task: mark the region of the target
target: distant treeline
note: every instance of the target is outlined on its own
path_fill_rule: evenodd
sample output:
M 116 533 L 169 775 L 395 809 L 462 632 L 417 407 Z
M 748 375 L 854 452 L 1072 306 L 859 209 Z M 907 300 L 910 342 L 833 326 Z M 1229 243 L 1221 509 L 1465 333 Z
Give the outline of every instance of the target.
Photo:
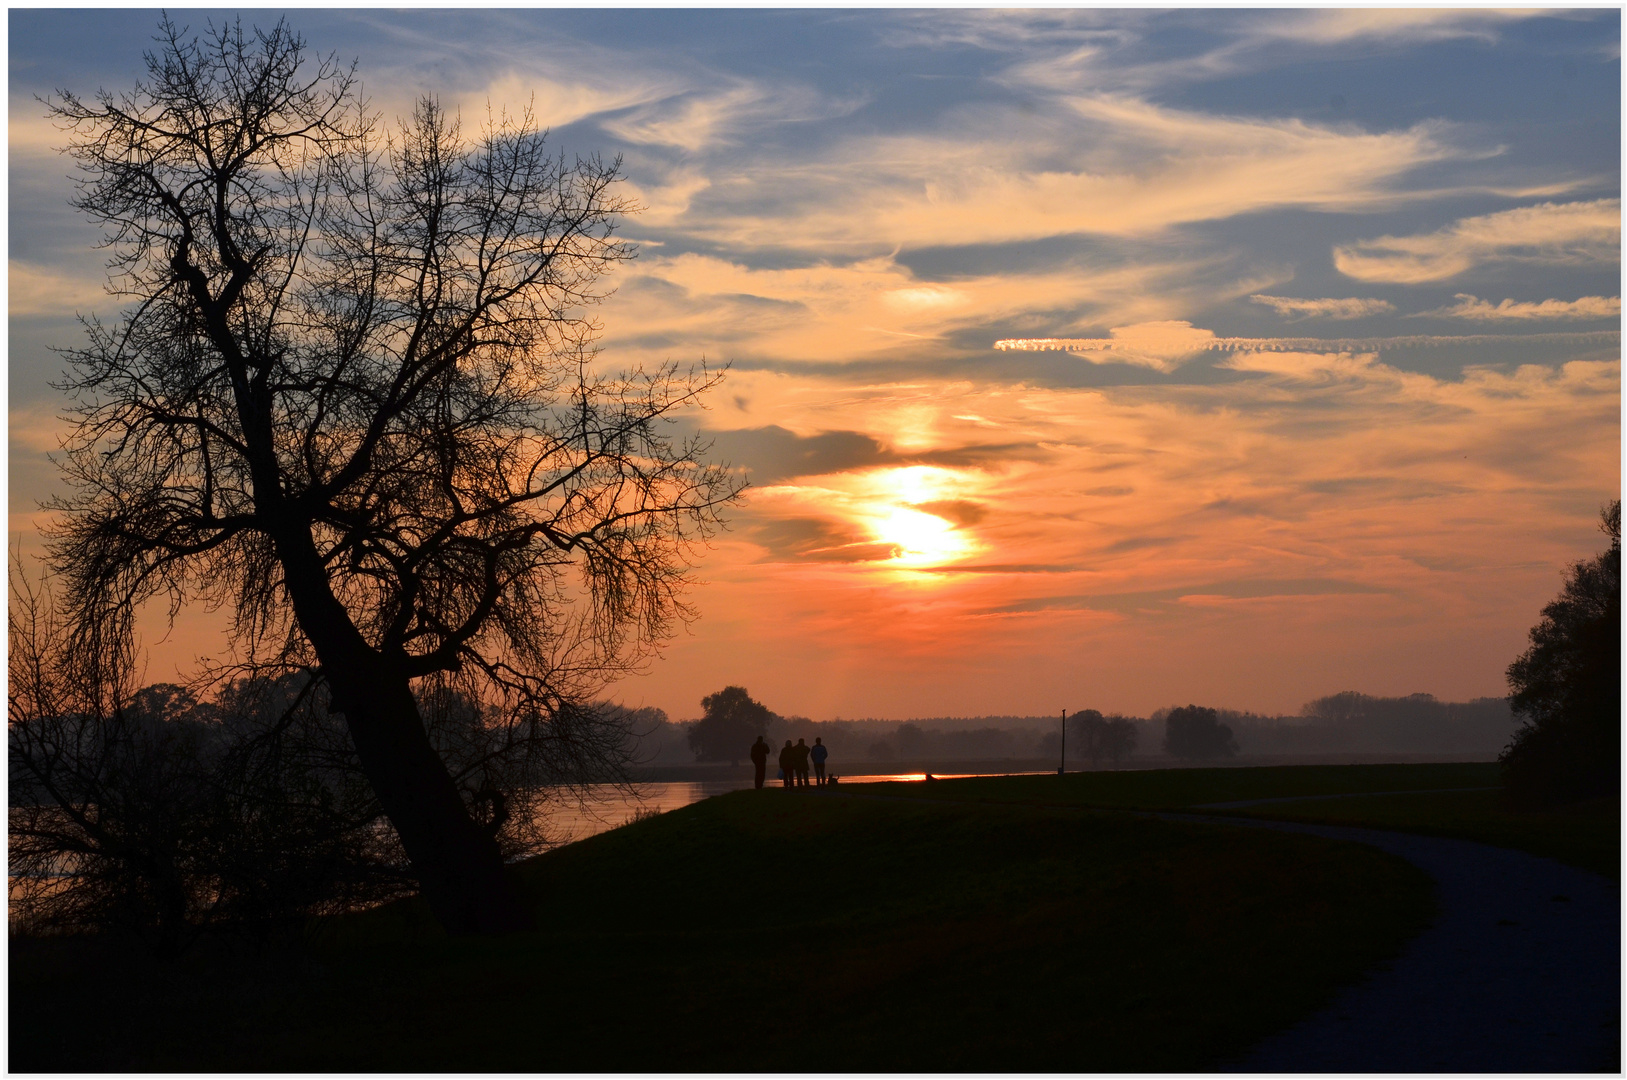
M 1516 725 L 1505 698 L 1481 698 L 1459 703 L 1440 701 L 1428 694 L 1380 697 L 1348 691 L 1310 701 L 1296 715 L 1268 715 L 1215 707 L 1219 722 L 1229 727 L 1243 756 L 1260 756 L 1362 753 L 1495 755 L 1509 743 Z M 903 721 L 868 718 L 816 721 L 808 717 L 773 715 L 766 736 L 776 746 L 785 739 L 822 739 L 836 757 L 850 764 L 882 764 L 904 760 L 944 761 L 1055 758 L 1061 750 L 1061 716 L 923 717 Z M 638 758 L 649 764 L 689 764 L 696 760 L 686 738 L 691 721 L 670 721 L 661 709 L 642 709 L 630 714 L 640 735 Z M 1144 717 L 1123 717 L 1137 728 L 1133 759 L 1164 757 L 1165 720 L 1174 705 Z M 1087 707 L 1083 701 L 1079 710 L 1069 709 L 1068 761 L 1083 761 L 1087 751 L 1072 720 Z
M 1441 702 L 1426 693 L 1385 699 L 1348 691 L 1314 700 L 1303 707 L 1299 716 L 1271 717 L 1220 710 L 1221 721 L 1232 727 L 1244 754 L 1284 754 L 1322 752 L 1461 753 L 1496 754 L 1508 744 L 1516 727 L 1507 698 L 1481 698 L 1462 703 Z
M 882 764 L 903 760 L 989 760 L 1028 758 L 1055 753 L 1054 743 L 1060 740 L 1060 717 L 933 718 L 904 721 L 872 719 L 818 721 L 802 716 L 773 716 L 765 736 L 776 747 L 786 740 L 821 738 L 844 761 Z M 697 760 L 686 738 L 691 721 L 669 722 L 661 710 L 639 710 L 643 734 L 638 757 L 648 764 L 687 764 Z M 741 762 L 745 760 L 749 744 L 740 747 Z M 1005 727 L 990 721 L 1005 721 Z

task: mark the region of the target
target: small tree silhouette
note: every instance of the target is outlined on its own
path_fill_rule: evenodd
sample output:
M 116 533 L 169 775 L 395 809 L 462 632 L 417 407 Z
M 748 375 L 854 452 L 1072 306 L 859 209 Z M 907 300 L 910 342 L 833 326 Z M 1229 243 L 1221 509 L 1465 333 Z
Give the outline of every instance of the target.
M 1088 760 L 1092 768 L 1098 767 L 1101 758 L 1107 751 L 1107 734 L 1108 722 L 1097 709 L 1077 710 L 1069 721 L 1074 739 L 1075 757 Z
M 747 690 L 738 686 L 729 686 L 702 699 L 703 717 L 692 726 L 686 738 L 698 761 L 728 761 L 737 764 L 745 759 L 755 738 L 765 735 L 774 714 L 763 704 L 751 698 Z
M 1210 708 L 1189 705 L 1171 710 L 1166 719 L 1165 752 L 1175 757 L 1192 760 L 1212 759 L 1233 756 L 1239 749 L 1229 725 L 1219 724 L 1217 710 Z
M 1105 734 L 1105 752 L 1116 768 L 1124 757 L 1134 752 L 1138 741 L 1138 729 L 1136 723 L 1128 718 L 1116 715 L 1108 719 Z

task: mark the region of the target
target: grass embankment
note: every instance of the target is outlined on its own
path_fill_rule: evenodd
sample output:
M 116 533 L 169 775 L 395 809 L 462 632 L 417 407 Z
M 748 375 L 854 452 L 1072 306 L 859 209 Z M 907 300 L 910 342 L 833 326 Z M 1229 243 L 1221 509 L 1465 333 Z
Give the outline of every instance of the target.
M 1210 813 L 1390 829 L 1462 838 L 1530 852 L 1620 880 L 1620 801 L 1597 801 L 1546 812 L 1515 812 L 1502 804 L 1497 763 L 1456 763 L 1340 766 L 1294 766 L 1071 773 L 1065 776 L 989 778 L 975 782 L 945 781 L 931 785 L 885 784 L 889 795 L 1076 807 L 1187 811 L 1211 805 L 1259 799 L 1297 800 L 1203 811 Z
M 12 943 L 10 1067 L 14 1070 L 781 1071 L 1192 1071 L 1210 1069 L 1322 1005 L 1340 988 L 1395 953 L 1430 918 L 1430 883 L 1410 865 L 1368 849 L 1297 836 L 1026 805 L 958 805 L 842 797 L 836 792 L 767 790 L 726 795 L 555 851 L 520 868 L 544 929 L 492 941 L 448 941 L 426 927 L 410 903 L 333 922 L 302 959 L 241 959 L 200 951 L 165 969 L 132 954 L 64 943 Z

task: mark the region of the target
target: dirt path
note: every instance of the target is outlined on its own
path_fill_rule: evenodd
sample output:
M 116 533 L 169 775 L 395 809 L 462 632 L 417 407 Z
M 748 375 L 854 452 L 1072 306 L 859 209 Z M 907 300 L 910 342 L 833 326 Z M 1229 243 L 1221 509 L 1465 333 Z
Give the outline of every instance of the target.
M 1549 859 L 1470 841 L 1385 831 L 1260 819 L 1169 813 L 1155 817 L 1303 833 L 1376 847 L 1414 863 L 1436 882 L 1439 913 L 1434 923 L 1410 942 L 1395 963 L 1345 990 L 1328 1008 L 1261 1043 L 1224 1071 L 1317 1073 L 1332 1072 L 1620 1072 L 1620 889 L 1608 879 Z M 887 797 L 844 791 L 843 796 Z

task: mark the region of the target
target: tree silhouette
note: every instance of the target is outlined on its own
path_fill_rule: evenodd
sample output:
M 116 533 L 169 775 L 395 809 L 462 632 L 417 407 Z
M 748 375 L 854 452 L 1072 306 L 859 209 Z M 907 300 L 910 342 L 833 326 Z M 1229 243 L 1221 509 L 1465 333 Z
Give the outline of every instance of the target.
M 1610 538 L 1610 547 L 1592 559 L 1574 563 L 1559 596 L 1543 608 L 1540 622 L 1529 631 L 1530 646 L 1507 670 L 1512 711 L 1525 722 L 1501 756 L 1505 788 L 1516 805 L 1540 807 L 1620 793 L 1620 500 L 1613 501 L 1601 511 L 1601 529 Z
M 130 652 L 137 609 L 152 598 L 219 605 L 233 611 L 234 648 L 256 663 L 318 672 L 437 917 L 450 932 L 495 932 L 529 925 L 487 823 L 477 821 L 427 735 L 413 685 L 428 677 L 458 684 L 508 735 L 509 745 L 595 746 L 587 695 L 640 662 L 689 612 L 681 598 L 695 546 L 705 542 L 740 485 L 691 442 L 674 443 L 661 421 L 697 403 L 718 376 L 672 369 L 614 377 L 600 372 L 592 345 L 597 327 L 581 310 L 603 298 L 602 276 L 634 254 L 613 233 L 630 204 L 616 193 L 620 163 L 551 154 L 529 116 L 493 118 L 474 140 L 431 99 L 384 137 L 361 99 L 355 68 L 305 56 L 304 42 L 281 22 L 269 32 L 222 25 L 200 41 L 166 19 L 135 89 L 85 100 L 61 90 L 47 103 L 79 168 L 75 206 L 106 228 L 113 292 L 127 304 L 116 327 L 88 320 L 89 345 L 68 353 L 76 427 L 61 461 L 70 487 L 50 549 L 79 648 Z
M 1108 735 L 1108 722 L 1098 710 L 1086 709 L 1075 712 L 1069 721 L 1074 736 L 1075 756 L 1089 761 L 1092 768 L 1096 768 L 1107 751 Z
M 1133 753 L 1137 746 L 1139 730 L 1137 724 L 1129 718 L 1115 715 L 1107 719 L 1104 751 L 1116 767 L 1126 757 Z
M 738 763 L 746 758 L 756 738 L 765 734 L 774 715 L 767 707 L 753 699 L 744 687 L 730 686 L 702 699 L 703 717 L 692 725 L 687 737 L 697 761 L 729 761 Z
M 1239 750 L 1230 727 L 1219 723 L 1217 710 L 1210 708 L 1189 705 L 1171 710 L 1166 718 L 1165 752 L 1175 757 L 1192 760 L 1201 760 L 1232 756 Z

